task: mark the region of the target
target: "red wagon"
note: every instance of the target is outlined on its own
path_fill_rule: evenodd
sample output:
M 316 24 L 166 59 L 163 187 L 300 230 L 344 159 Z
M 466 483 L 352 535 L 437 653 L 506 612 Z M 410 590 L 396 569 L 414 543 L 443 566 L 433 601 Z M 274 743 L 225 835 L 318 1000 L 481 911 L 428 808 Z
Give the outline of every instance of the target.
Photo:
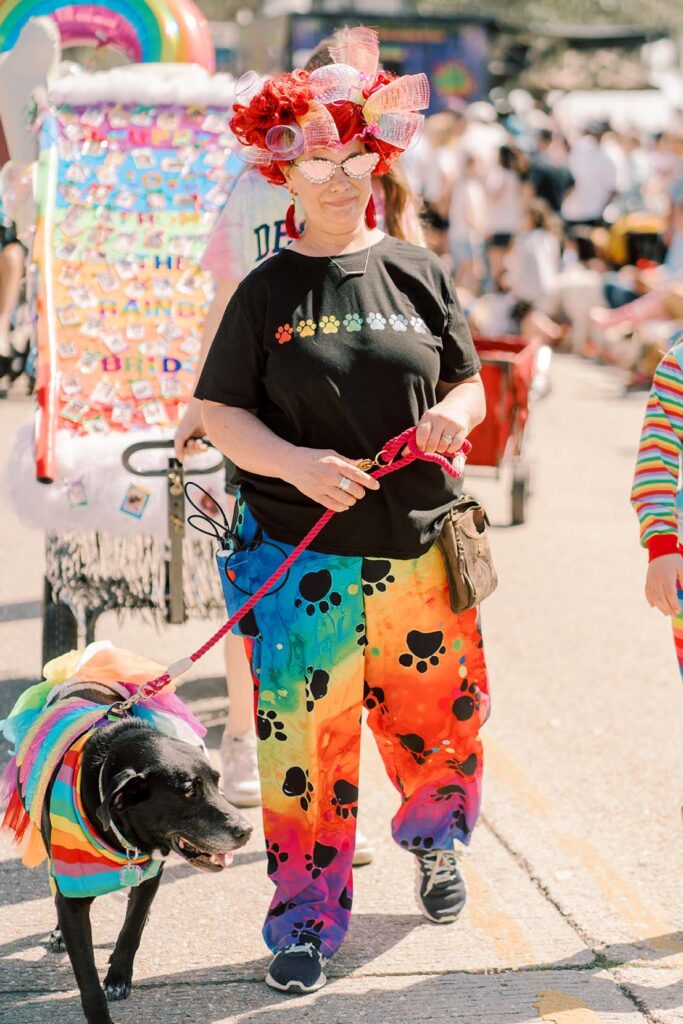
M 475 338 L 475 345 L 482 363 L 481 374 L 486 394 L 487 408 L 486 419 L 469 435 L 474 448 L 468 458 L 468 466 L 492 467 L 498 477 L 504 464 L 510 463 L 512 470 L 511 499 L 511 520 L 514 525 L 524 522 L 529 488 L 529 467 L 524 456 L 524 440 L 529 408 L 529 398 L 536 370 L 539 345 L 521 336 L 506 336 L 498 338 Z

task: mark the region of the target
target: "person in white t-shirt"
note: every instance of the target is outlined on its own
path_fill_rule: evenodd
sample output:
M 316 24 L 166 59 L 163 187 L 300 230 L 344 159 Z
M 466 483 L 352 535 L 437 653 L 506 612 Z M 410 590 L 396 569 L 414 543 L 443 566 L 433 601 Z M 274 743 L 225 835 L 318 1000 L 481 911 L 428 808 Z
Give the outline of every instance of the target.
M 476 157 L 466 153 L 463 157 L 461 170 L 454 180 L 449 210 L 449 222 L 448 239 L 456 285 L 475 295 L 479 293 L 484 273 L 486 215 L 486 196 L 479 175 L 479 167 Z
M 511 293 L 518 301 L 546 314 L 552 314 L 557 304 L 556 292 L 561 266 L 561 254 L 560 235 L 553 222 L 552 211 L 544 201 L 536 199 L 530 203 L 523 217 L 520 231 L 515 237 L 512 247 L 506 259 L 507 283 Z
M 500 146 L 498 164 L 491 169 L 487 175 L 484 184 L 486 196 L 487 244 L 490 277 L 495 285 L 499 285 L 505 256 L 521 223 L 523 204 L 523 190 L 519 164 L 517 154 L 511 146 Z
M 606 127 L 600 123 L 592 123 L 570 149 L 568 165 L 575 182 L 574 186 L 565 199 L 562 206 L 562 214 L 569 228 L 581 225 L 600 226 L 605 209 L 615 193 L 617 186 L 617 166 L 602 144 L 602 138 Z

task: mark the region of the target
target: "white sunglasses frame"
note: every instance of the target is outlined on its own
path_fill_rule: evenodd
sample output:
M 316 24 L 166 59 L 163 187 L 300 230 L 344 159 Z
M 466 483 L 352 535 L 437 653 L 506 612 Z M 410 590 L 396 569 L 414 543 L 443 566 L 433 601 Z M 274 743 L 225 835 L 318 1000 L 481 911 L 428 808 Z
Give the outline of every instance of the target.
M 345 175 L 352 180 L 362 180 L 370 176 L 375 169 L 380 159 L 379 154 L 375 153 L 355 153 L 346 158 L 345 160 L 338 164 L 326 158 L 305 158 L 300 161 L 293 161 L 291 167 L 297 167 L 303 175 L 311 184 L 320 185 L 327 183 L 333 179 L 338 168 L 341 168 Z M 368 171 L 362 174 L 356 174 L 350 173 L 346 166 L 351 160 L 367 156 L 374 157 L 374 164 Z M 314 179 L 308 174 L 304 168 L 304 164 L 313 162 L 324 163 L 331 165 L 331 170 L 327 177 L 323 179 Z

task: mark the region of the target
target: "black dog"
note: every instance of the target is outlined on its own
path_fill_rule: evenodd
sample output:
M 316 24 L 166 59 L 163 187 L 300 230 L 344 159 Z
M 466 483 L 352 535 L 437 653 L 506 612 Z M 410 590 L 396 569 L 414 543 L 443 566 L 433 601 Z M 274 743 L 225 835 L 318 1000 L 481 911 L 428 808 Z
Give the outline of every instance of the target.
M 90 825 L 110 847 L 124 851 L 117 834 L 142 853 L 165 859 L 173 850 L 196 868 L 217 873 L 230 863 L 232 851 L 243 846 L 249 840 L 253 827 L 223 796 L 218 786 L 219 776 L 197 747 L 167 737 L 135 718 L 127 718 L 96 730 L 83 748 L 81 776 L 81 805 Z M 51 949 L 66 947 L 75 975 L 88 1024 L 112 1024 L 107 1002 L 127 998 L 131 990 L 134 960 L 151 906 L 161 880 L 163 866 L 157 875 L 130 889 L 124 924 L 109 960 L 110 965 L 102 988 L 99 982 L 94 958 L 89 912 L 92 898 L 67 898 L 58 892 L 55 898 L 59 927 L 51 936 Z M 102 689 L 84 685 L 69 691 L 69 695 L 103 703 Z M 43 810 L 41 829 L 46 848 L 50 852 L 49 791 Z

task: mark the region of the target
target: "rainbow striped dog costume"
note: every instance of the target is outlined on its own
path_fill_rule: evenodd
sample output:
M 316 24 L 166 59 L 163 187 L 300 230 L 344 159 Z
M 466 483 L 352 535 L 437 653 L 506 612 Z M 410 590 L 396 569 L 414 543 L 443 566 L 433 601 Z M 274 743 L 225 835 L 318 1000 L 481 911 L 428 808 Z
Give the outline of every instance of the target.
M 136 673 L 149 678 L 158 673 L 158 665 L 114 648 L 108 644 L 93 644 L 81 655 L 74 652 L 62 662 L 56 688 L 54 664 L 46 666 L 47 681 L 30 688 L 22 695 L 2 727 L 5 734 L 14 744 L 15 751 L 0 784 L 0 800 L 4 794 L 9 800 L 2 825 L 25 850 L 24 863 L 34 866 L 48 856 L 51 888 L 66 897 L 96 897 L 156 877 L 164 860 L 120 852 L 107 844 L 84 814 L 81 799 L 81 767 L 84 747 L 95 731 L 108 726 L 106 706 L 67 693 L 74 684 L 97 683 L 113 701 L 129 696 L 137 684 L 123 684 L 110 677 L 120 672 L 124 679 L 127 658 L 135 661 Z M 203 727 L 173 693 L 166 692 L 147 704 L 135 707 L 132 712 L 165 734 L 202 747 Z M 51 828 L 50 851 L 46 851 L 40 831 L 42 815 L 51 781 L 48 810 Z M 64 679 L 64 673 L 77 657 L 74 674 Z

